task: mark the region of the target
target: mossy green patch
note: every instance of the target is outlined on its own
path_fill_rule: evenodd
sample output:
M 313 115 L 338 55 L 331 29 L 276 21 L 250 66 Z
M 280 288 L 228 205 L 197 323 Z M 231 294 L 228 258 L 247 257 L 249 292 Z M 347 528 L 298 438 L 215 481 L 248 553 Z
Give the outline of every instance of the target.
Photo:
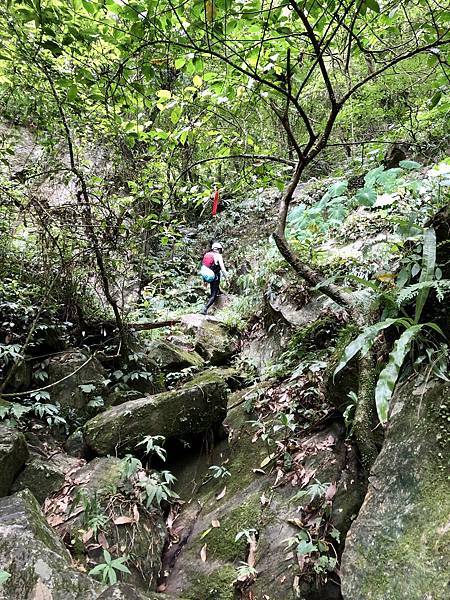
M 193 584 L 185 594 L 186 600 L 234 600 L 235 596 L 235 591 L 233 586 L 233 582 L 236 578 L 237 574 L 235 569 L 230 566 L 224 566 L 208 574 L 197 577 L 193 574 L 192 578 Z
M 254 495 L 248 499 L 241 505 L 234 509 L 221 520 L 220 527 L 211 529 L 207 536 L 198 540 L 197 545 L 207 544 L 208 554 L 212 559 L 218 559 L 229 562 L 233 562 L 237 560 L 246 561 L 247 547 L 248 543 L 244 534 L 237 542 L 236 537 L 238 533 L 244 530 L 253 529 L 258 530 L 261 520 L 261 507 L 258 495 Z

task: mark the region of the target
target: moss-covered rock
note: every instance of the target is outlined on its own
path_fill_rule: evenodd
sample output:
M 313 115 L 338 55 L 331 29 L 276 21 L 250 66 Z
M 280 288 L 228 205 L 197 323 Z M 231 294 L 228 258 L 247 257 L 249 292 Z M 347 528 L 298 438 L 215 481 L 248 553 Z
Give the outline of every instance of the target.
M 37 501 L 29 491 L 25 490 L 15 495 L 0 500 L 0 567 L 9 573 L 10 577 L 0 588 L 0 597 L 5 600 L 48 598 L 55 600 L 95 600 L 104 587 L 86 575 L 72 568 L 70 555 L 44 518 Z
M 146 352 L 148 358 L 154 362 L 160 370 L 166 373 L 168 372 L 179 371 L 185 368 L 192 367 L 200 367 L 205 363 L 200 355 L 193 351 L 188 351 L 178 347 L 171 343 L 161 340 L 155 340 L 148 344 Z
M 29 455 L 28 448 L 23 434 L 12 428 L 0 424 L 0 497 L 7 495 L 9 492 L 14 479 L 16 475 L 22 468 Z
M 31 491 L 40 504 L 43 504 L 44 500 L 56 491 L 63 485 L 66 473 L 75 468 L 80 466 L 80 460 L 69 456 L 63 453 L 54 454 L 49 458 L 45 458 L 39 455 L 34 455 L 13 483 L 12 491 L 15 492 L 26 489 Z
M 197 477 L 177 489 L 182 498 L 187 500 L 176 522 L 183 532 L 179 550 L 174 544 L 173 556 L 179 554 L 174 564 L 167 555 L 165 568 L 171 571 L 167 584 L 167 592 L 172 595 L 198 599 L 222 598 L 228 600 L 235 598 L 233 582 L 237 576 L 237 566 L 248 558 L 248 546 L 244 535 L 236 540 L 237 533 L 254 528 L 258 533 L 258 545 L 256 566 L 258 576 L 250 591 L 259 600 L 266 595 L 271 598 L 293 599 L 297 597 L 294 588 L 294 577 L 300 575 L 298 564 L 286 548 L 286 539 L 295 536 L 299 530 L 294 523 L 299 519 L 298 506 L 290 500 L 298 490 L 290 484 L 273 487 L 274 478 L 265 460 L 270 450 L 261 438 L 254 439 L 255 429 L 249 421 L 252 417 L 252 405 L 271 383 L 264 382 L 250 388 L 237 392 L 231 396 L 225 425 L 229 431 L 228 448 L 223 444 L 218 446 L 210 459 L 210 464 L 223 465 L 230 474 L 216 478 L 212 477 L 206 461 L 200 461 Z M 298 466 L 300 471 L 314 473 L 314 478 L 321 482 L 335 482 L 337 488 L 332 519 L 344 534 L 362 502 L 363 491 L 359 484 L 359 472 L 356 460 L 350 460 L 350 451 L 345 442 L 345 429 L 340 423 L 335 423 L 320 432 L 306 437 L 302 444 L 303 461 Z M 311 580 L 304 587 L 301 597 L 307 600 L 338 597 L 339 587 L 329 583 L 318 588 Z M 205 543 L 207 561 L 201 561 L 200 552 Z
M 182 322 L 189 332 L 195 332 L 195 349 L 201 356 L 214 365 L 224 365 L 236 352 L 238 347 L 236 338 L 225 324 L 219 320 L 213 317 L 208 317 L 197 314 L 190 314 L 183 317 Z
M 96 600 L 176 600 L 171 598 L 170 598 L 165 594 L 157 593 L 159 594 L 153 593 L 148 591 L 145 593 L 128 584 L 120 582 L 108 587 Z M 176 599 L 180 600 L 184 599 Z
M 108 542 L 110 548 L 116 548 L 115 552 L 129 557 L 128 566 L 133 574 L 120 576 L 124 581 L 135 583 L 145 589 L 155 589 L 161 566 L 161 555 L 166 539 L 166 527 L 160 509 L 147 509 L 137 501 L 129 482 L 123 480 L 123 464 L 120 459 L 112 457 L 95 459 L 73 473 L 67 481 L 64 489 L 50 501 L 47 516 L 50 522 L 54 522 L 59 535 L 70 543 L 73 552 L 81 561 L 87 557 L 94 561 L 102 562 L 101 548 L 96 544 L 92 544 L 93 538 L 83 543 L 83 534 L 92 527 L 93 519 L 99 517 L 103 520 L 100 528 Z M 122 517 L 126 517 L 126 522 L 121 522 Z M 140 516 L 136 520 L 136 510 Z
M 227 396 L 225 382 L 220 376 L 210 371 L 198 376 L 179 389 L 127 402 L 104 412 L 86 423 L 84 430 L 86 442 L 96 454 L 103 455 L 133 451 L 138 443 L 147 435 L 162 435 L 167 439 L 180 439 L 201 433 L 221 423 L 225 417 Z
M 90 356 L 86 351 L 74 350 L 56 356 L 51 359 L 48 368 L 48 382 L 52 384 L 57 383 L 51 389 L 51 402 L 60 404 L 61 414 L 70 421 L 79 419 L 87 416 L 86 407 L 92 397 L 98 395 L 102 396 L 105 392 L 105 384 L 106 372 L 96 357 Z
M 450 447 L 448 432 L 450 386 L 442 381 L 429 381 L 419 378 L 401 387 L 393 401 L 391 418 L 383 447 L 372 469 L 368 492 L 361 510 L 348 535 L 342 562 L 342 589 L 345 600 L 397 600 L 405 598 L 412 600 L 442 600 L 448 597 L 450 573 L 450 529 L 449 525 L 450 503 L 448 491 L 448 459 Z
M 201 575 L 192 573 L 192 583 L 185 594 L 186 600 L 234 600 L 236 597 L 235 590 L 233 586 L 233 582 L 236 578 L 236 572 L 234 568 L 229 566 L 224 566 L 211 571 L 206 575 Z

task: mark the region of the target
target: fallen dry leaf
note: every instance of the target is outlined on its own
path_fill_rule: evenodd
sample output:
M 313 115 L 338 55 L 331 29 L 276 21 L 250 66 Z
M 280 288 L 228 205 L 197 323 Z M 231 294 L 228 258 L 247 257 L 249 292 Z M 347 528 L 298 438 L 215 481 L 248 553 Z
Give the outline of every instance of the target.
M 91 539 L 93 535 L 93 530 L 91 529 L 89 529 L 83 534 L 82 539 L 83 543 L 85 544 Z
M 304 525 L 301 519 L 297 518 L 291 518 L 287 519 L 287 521 L 288 523 L 296 526 L 301 529 L 305 526 Z
M 252 468 L 253 473 L 257 474 L 261 474 L 264 475 L 267 473 L 262 469 L 258 468 L 254 468 L 253 470 Z
M 134 518 L 128 516 L 122 515 L 123 516 L 116 517 L 113 521 L 114 524 L 117 525 L 123 525 L 127 524 L 134 523 Z
M 134 520 L 137 524 L 139 522 L 140 516 L 140 514 L 137 506 L 136 503 L 133 507 L 133 514 Z
M 207 544 L 203 544 L 205 545 L 201 548 L 200 555 L 202 561 L 205 562 L 207 561 L 207 553 L 206 555 L 207 548 Z
M 98 541 L 100 544 L 104 549 L 108 549 L 109 548 L 109 544 L 105 536 L 101 531 L 98 536 Z
M 223 492 L 221 492 L 216 496 L 216 500 L 220 500 L 225 496 L 226 490 L 226 486 L 225 486 L 222 491 Z
M 215 519 L 214 518 L 211 522 L 212 527 L 214 528 L 218 528 L 220 527 L 220 523 L 219 520 Z
M 336 494 L 337 486 L 335 482 L 333 482 L 327 489 L 325 495 L 325 500 L 330 501 L 334 498 L 335 494 Z

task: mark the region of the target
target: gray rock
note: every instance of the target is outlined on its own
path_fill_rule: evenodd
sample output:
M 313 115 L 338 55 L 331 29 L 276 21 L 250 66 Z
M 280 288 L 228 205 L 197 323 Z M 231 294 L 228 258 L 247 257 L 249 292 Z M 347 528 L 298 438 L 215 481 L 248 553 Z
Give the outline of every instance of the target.
M 132 586 L 128 584 L 122 583 L 117 583 L 107 588 L 100 596 L 98 596 L 97 600 L 149 600 L 150 596 L 144 594 Z
M 106 373 L 99 361 L 85 352 L 78 349 L 52 358 L 48 366 L 49 384 L 65 379 L 51 389 L 51 403 L 59 403 L 62 415 L 66 418 L 80 417 L 91 399 L 97 395 L 103 396 L 105 392 L 105 381 Z M 90 387 L 82 389 L 81 385 Z
M 187 436 L 199 434 L 221 423 L 226 414 L 226 384 L 221 377 L 213 373 L 205 372 L 178 389 L 131 401 L 109 409 L 87 422 L 84 428 L 85 439 L 89 447 L 98 455 L 133 452 L 137 444 L 147 435 L 162 435 L 167 439 L 183 439 Z
M 229 328 L 221 321 L 215 317 L 205 316 L 198 314 L 183 315 L 182 322 L 188 331 L 195 333 L 195 349 L 201 356 L 214 365 L 223 365 L 236 353 L 238 346 L 236 337 L 232 335 Z
M 79 572 L 72 568 L 70 555 L 52 529 L 47 523 L 34 496 L 27 490 L 0 500 L 0 567 L 10 574 L 10 578 L 0 587 L 0 600 L 81 600 L 95 600 L 104 587 L 86 575 Z
M 0 424 L 0 497 L 7 495 L 9 492 L 14 479 L 25 463 L 29 456 L 28 448 L 23 434 L 16 430 L 7 426 Z
M 63 484 L 67 473 L 72 470 L 80 466 L 80 460 L 69 456 L 63 453 L 57 453 L 48 458 L 38 455 L 34 455 L 13 483 L 12 492 L 17 492 L 25 489 L 29 489 L 40 504 L 44 503 L 45 499 L 59 489 Z
M 193 351 L 188 351 L 178 347 L 171 343 L 161 340 L 150 342 L 147 348 L 147 355 L 157 366 L 163 372 L 179 371 L 185 368 L 192 367 L 201 367 L 204 363 L 202 357 Z
M 69 455 L 74 457 L 81 458 L 86 458 L 87 452 L 87 447 L 85 443 L 82 429 L 77 429 L 68 437 L 64 444 L 64 448 Z
M 391 417 L 383 447 L 372 469 L 368 491 L 363 505 L 347 537 L 341 568 L 343 597 L 347 600 L 400 600 L 442 600 L 449 597 L 450 564 L 448 559 L 450 552 L 450 529 L 449 525 L 450 503 L 448 484 L 450 440 L 448 432 L 450 385 L 442 381 L 419 378 L 409 382 L 396 392 L 392 405 Z

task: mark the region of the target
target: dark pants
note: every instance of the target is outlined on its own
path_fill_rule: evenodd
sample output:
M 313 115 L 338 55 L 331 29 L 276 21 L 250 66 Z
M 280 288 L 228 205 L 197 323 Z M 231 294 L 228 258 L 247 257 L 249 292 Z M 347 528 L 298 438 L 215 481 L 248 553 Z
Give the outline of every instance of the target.
M 216 275 L 215 279 L 210 283 L 210 297 L 205 307 L 205 312 L 213 305 L 217 298 L 220 292 L 220 274 Z

